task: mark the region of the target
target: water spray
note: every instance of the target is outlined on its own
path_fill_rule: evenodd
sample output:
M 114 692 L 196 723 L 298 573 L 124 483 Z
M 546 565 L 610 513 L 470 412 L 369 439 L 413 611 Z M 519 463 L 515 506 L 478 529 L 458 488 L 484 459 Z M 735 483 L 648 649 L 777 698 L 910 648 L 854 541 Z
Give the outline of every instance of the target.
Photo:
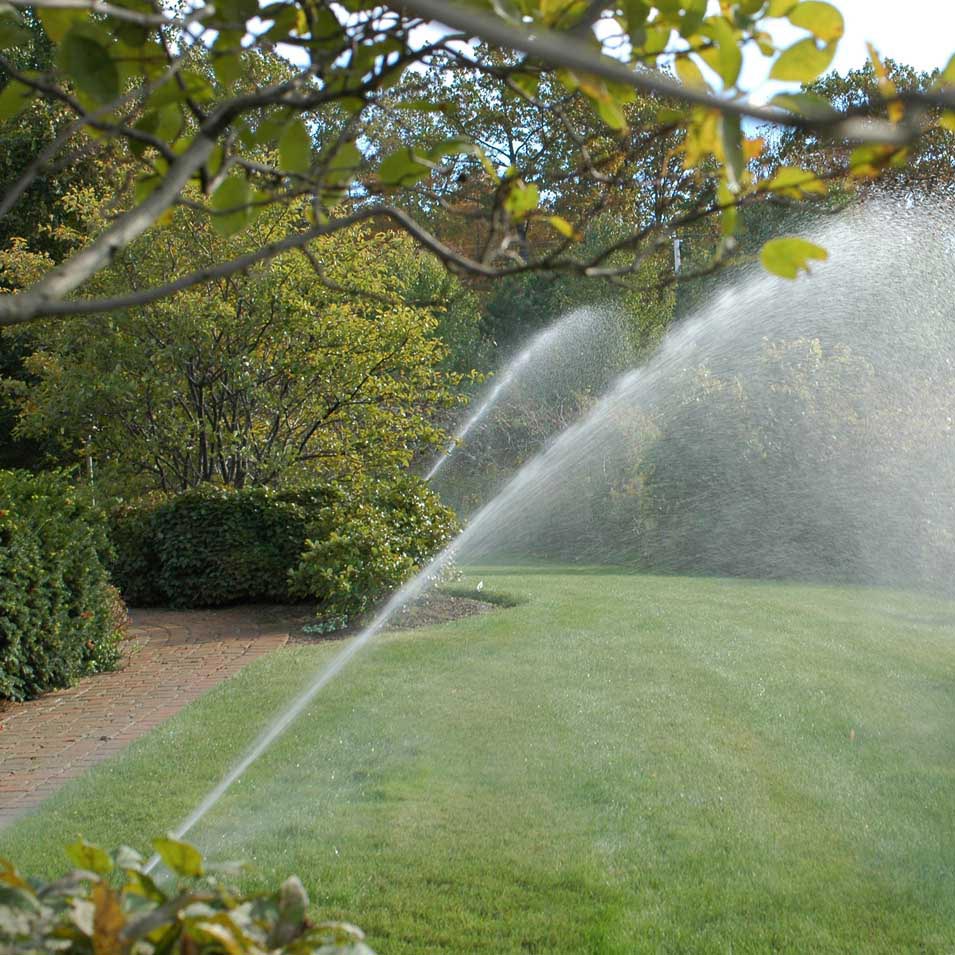
M 646 365 L 620 376 L 585 416 L 558 435 L 477 512 L 456 540 L 389 599 L 369 625 L 340 651 L 275 720 L 174 833 L 179 839 L 191 830 L 361 650 L 369 646 L 399 610 L 420 596 L 455 558 L 473 562 L 518 544 L 524 553 L 547 553 L 538 543 L 562 534 L 565 546 L 576 546 L 577 534 L 603 499 L 616 454 L 625 475 L 640 447 L 643 420 L 651 443 L 670 426 L 671 469 L 698 479 L 667 517 L 679 532 L 697 532 L 707 518 L 704 558 L 747 557 L 779 559 L 816 573 L 814 542 L 805 540 L 808 527 L 836 538 L 875 584 L 898 573 L 941 574 L 947 567 L 938 554 L 955 563 L 955 551 L 938 550 L 955 537 L 955 509 L 950 502 L 955 460 L 950 392 L 941 386 L 955 377 L 947 301 L 936 290 L 950 287 L 955 265 L 936 237 L 948 229 L 947 217 L 935 222 L 920 209 L 910 216 L 895 208 L 855 211 L 825 230 L 820 241 L 837 254 L 809 278 L 792 285 L 756 272 L 672 330 Z M 779 422 L 782 410 L 789 446 L 764 451 L 773 458 L 779 485 L 759 486 L 749 499 L 737 482 L 747 428 L 760 425 L 772 400 L 770 423 Z M 709 514 L 710 472 L 696 462 L 726 464 L 718 515 Z M 822 431 L 805 431 L 805 408 L 827 410 L 827 400 L 835 412 Z M 511 363 L 515 374 L 541 349 L 540 336 Z M 507 386 L 505 375 L 471 419 L 479 420 Z M 778 369 L 798 372 L 799 395 L 791 399 Z M 814 379 L 811 370 L 827 361 L 843 377 Z M 838 459 L 839 448 L 847 446 L 862 457 Z M 757 401 L 731 403 L 748 388 Z M 687 552 L 699 562 L 698 532 Z M 840 445 L 839 423 L 855 444 Z M 719 413 L 725 408 L 740 419 L 724 421 Z M 680 542 L 680 533 L 665 536 L 662 543 Z M 622 537 L 631 531 L 618 523 L 613 532 Z M 931 268 L 925 261 L 930 250 L 937 250 Z M 875 237 L 862 248 L 858 236 Z M 815 386 L 832 384 L 833 395 Z M 798 346 L 788 353 L 778 342 Z M 766 364 L 767 347 L 776 364 Z M 907 259 L 918 255 L 918 269 Z

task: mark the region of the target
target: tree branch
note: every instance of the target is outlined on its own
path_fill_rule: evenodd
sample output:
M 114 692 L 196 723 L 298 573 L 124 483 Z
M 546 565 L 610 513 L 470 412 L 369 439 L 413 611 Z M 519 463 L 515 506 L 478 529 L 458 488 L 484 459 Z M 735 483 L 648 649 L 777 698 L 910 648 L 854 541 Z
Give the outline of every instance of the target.
M 479 38 L 495 46 L 512 49 L 535 57 L 554 67 L 570 69 L 627 86 L 640 92 L 720 111 L 725 114 L 748 118 L 775 125 L 802 128 L 825 129 L 836 138 L 883 144 L 907 145 L 913 137 L 913 131 L 885 121 L 848 119 L 838 114 L 828 117 L 809 118 L 778 109 L 727 98 L 681 84 L 655 71 L 633 67 L 593 51 L 579 39 L 544 28 L 529 30 L 510 25 L 500 17 L 444 0 L 402 0 L 391 4 L 399 11 L 435 22 Z
M 142 26 L 163 26 L 184 27 L 212 16 L 215 12 L 211 5 L 204 6 L 183 18 L 173 18 L 158 14 L 150 14 L 114 5 L 103 0 L 5 0 L 11 7 L 22 9 L 58 9 L 83 10 Z

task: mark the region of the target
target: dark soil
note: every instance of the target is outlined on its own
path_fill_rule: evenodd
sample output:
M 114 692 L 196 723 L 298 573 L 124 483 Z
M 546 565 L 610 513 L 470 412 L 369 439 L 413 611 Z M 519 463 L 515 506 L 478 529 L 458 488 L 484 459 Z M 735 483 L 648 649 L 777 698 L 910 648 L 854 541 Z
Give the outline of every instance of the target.
M 430 626 L 483 613 L 500 608 L 497 604 L 471 597 L 436 592 L 425 596 L 396 614 L 385 629 L 392 631 L 407 630 Z M 283 608 L 282 618 L 288 626 L 290 643 L 313 643 L 317 641 L 347 637 L 358 633 L 371 620 L 371 614 L 352 621 L 345 628 L 327 633 L 309 633 L 303 629 L 316 623 L 316 616 L 306 607 Z

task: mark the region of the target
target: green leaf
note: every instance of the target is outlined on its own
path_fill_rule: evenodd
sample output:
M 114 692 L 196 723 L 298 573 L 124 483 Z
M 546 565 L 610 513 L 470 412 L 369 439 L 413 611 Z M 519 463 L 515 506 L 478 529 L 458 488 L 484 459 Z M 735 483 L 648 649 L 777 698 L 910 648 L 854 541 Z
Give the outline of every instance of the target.
M 642 51 L 647 55 L 652 57 L 656 56 L 666 50 L 671 34 L 671 28 L 664 26 L 651 26 L 645 30 L 645 37 L 642 46 Z
M 153 845 L 157 853 L 168 868 L 177 875 L 188 877 L 200 877 L 203 873 L 203 863 L 200 851 L 190 844 L 175 839 L 171 837 L 154 839 Z M 241 181 L 247 191 L 248 187 L 243 177 Z M 235 180 L 229 178 L 224 185 Z
M 736 32 L 724 17 L 714 17 L 704 23 L 700 33 L 714 42 L 717 46 L 708 48 L 700 52 L 701 57 L 720 77 L 727 89 L 736 85 L 742 66 L 742 54 Z
M 682 5 L 684 12 L 680 21 L 679 31 L 681 36 L 688 38 L 697 33 L 705 18 L 707 7 L 707 0 L 683 0 Z
M 206 102 L 214 98 L 214 91 L 207 79 L 194 71 L 182 70 L 177 74 L 178 78 L 172 77 L 155 90 L 148 100 L 150 106 L 156 107 L 173 103 L 181 103 L 188 99 L 192 99 L 198 102 Z
M 745 165 L 743 150 L 743 140 L 740 116 L 725 114 L 720 117 L 720 131 L 724 162 L 726 169 L 728 185 L 733 192 L 738 191 Z
M 774 96 L 770 102 L 774 106 L 785 109 L 796 114 L 810 118 L 825 118 L 832 115 L 833 111 L 831 104 L 823 97 L 815 94 L 805 93 L 786 93 Z
M 789 11 L 788 18 L 793 25 L 809 30 L 816 37 L 826 43 L 839 40 L 844 34 L 845 26 L 843 17 L 839 10 L 830 4 L 819 0 L 805 0 Z
M 825 261 L 828 257 L 828 252 L 823 248 L 806 240 L 795 237 L 785 237 L 768 241 L 762 248 L 760 258 L 764 268 L 770 272 L 784 278 L 795 279 L 802 270 L 808 272 L 810 259 Z
M 138 895 L 162 905 L 168 898 L 157 885 L 152 878 L 141 871 L 131 868 L 127 873 L 126 894 Z
M 792 9 L 797 5 L 798 0 L 770 0 L 767 16 L 772 17 L 786 17 Z
M 695 62 L 687 57 L 679 57 L 675 63 L 675 68 L 678 76 L 682 83 L 690 88 L 705 89 L 709 87 L 701 71 Z
M 827 191 L 826 185 L 814 172 L 798 167 L 781 167 L 770 181 L 761 184 L 761 188 L 791 198 L 798 199 L 810 194 L 825 195 Z
M 380 165 L 378 174 L 381 182 L 388 186 L 408 186 L 428 177 L 431 172 L 431 166 L 422 161 L 411 148 L 403 148 L 385 158 Z
M 137 179 L 134 185 L 134 195 L 137 205 L 146 200 L 151 194 L 163 181 L 162 176 L 156 175 L 149 175 Z
M 625 131 L 628 127 L 626 116 L 620 103 L 615 97 L 609 95 L 605 97 L 600 97 L 594 100 L 599 117 L 611 128 L 618 131 Z
M 243 37 L 239 31 L 221 30 L 212 47 L 211 62 L 213 70 L 217 80 L 223 87 L 230 89 L 242 76 L 244 72 L 241 41 Z
M 643 46 L 646 38 L 644 30 L 651 11 L 650 4 L 644 0 L 624 0 L 623 7 L 626 17 L 627 30 L 634 46 L 639 47 Z
M 168 104 L 160 108 L 147 110 L 136 124 L 134 128 L 151 135 L 165 142 L 175 142 L 182 128 L 182 116 L 178 106 L 174 104 Z M 134 155 L 141 156 L 148 147 L 146 143 L 130 139 L 129 148 Z
M 65 851 L 68 857 L 78 868 L 94 872 L 99 875 L 107 875 L 113 870 L 113 861 L 106 851 L 81 839 L 77 842 L 66 847 Z
M 217 214 L 212 217 L 212 225 L 216 232 L 223 237 L 231 236 L 245 227 L 252 219 L 252 211 L 248 206 L 252 199 L 252 191 L 244 175 L 235 173 L 225 179 L 214 192 L 211 201 L 212 208 Z
M 312 165 L 312 138 L 303 120 L 297 118 L 288 124 L 279 139 L 278 146 L 280 167 L 284 171 L 301 174 L 307 174 Z
M 58 53 L 58 64 L 79 89 L 98 103 L 106 103 L 118 98 L 120 87 L 120 77 L 116 64 L 111 57 L 109 36 L 93 24 L 80 22 L 71 27 L 61 43 Z
M 774 79 L 789 82 L 809 83 L 815 80 L 829 67 L 836 52 L 836 46 L 833 42 L 820 49 L 815 39 L 807 37 L 783 51 L 773 65 L 770 76 Z
M 28 104 L 34 93 L 32 89 L 12 78 L 0 92 L 0 123 L 10 120 L 22 111 Z
M 24 24 L 22 15 L 15 9 L 6 4 L 0 2 L 0 49 L 12 49 L 29 43 L 32 38 L 31 32 Z
M 363 157 L 355 142 L 347 142 L 340 145 L 328 160 L 325 166 L 325 181 L 334 184 L 346 184 L 352 180 L 363 162 Z
M 529 99 L 536 98 L 539 91 L 540 81 L 540 76 L 535 74 L 528 74 L 516 73 L 510 77 L 512 83 L 520 90 L 523 95 Z
M 60 9 L 40 6 L 36 9 L 41 23 L 49 38 L 55 43 L 61 43 L 72 25 L 77 22 L 87 20 L 87 15 L 86 11 L 74 9 Z
M 526 184 L 518 180 L 512 185 L 504 202 L 504 207 L 512 219 L 519 221 L 525 218 L 529 213 L 537 208 L 539 204 L 539 190 L 536 184 Z
M 250 19 L 258 13 L 259 5 L 256 0 L 220 0 L 215 4 L 217 23 L 226 23 L 232 27 L 237 27 L 245 24 Z

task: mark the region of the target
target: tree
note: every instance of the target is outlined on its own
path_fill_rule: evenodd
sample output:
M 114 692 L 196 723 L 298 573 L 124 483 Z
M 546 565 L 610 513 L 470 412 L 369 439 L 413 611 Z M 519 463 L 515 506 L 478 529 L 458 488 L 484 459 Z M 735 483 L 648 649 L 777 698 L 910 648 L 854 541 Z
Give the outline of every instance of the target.
M 2 12 L 0 40 L 7 49 L 27 40 L 18 10 L 34 10 L 56 47 L 53 70 L 23 69 L 3 54 L 0 65 L 10 79 L 0 94 L 0 120 L 8 119 L 35 100 L 59 102 L 74 116 L 51 153 L 39 156 L 0 203 L 0 216 L 8 215 L 36 177 L 67 154 L 76 157 L 104 140 L 117 146 L 137 184 L 136 199 L 95 236 L 26 289 L 0 297 L 0 325 L 14 325 L 47 316 L 86 314 L 154 302 L 194 285 L 218 279 L 360 223 L 388 223 L 411 234 L 452 268 L 490 278 L 544 268 L 624 281 L 682 225 L 705 216 L 720 215 L 727 247 L 732 245 L 736 208 L 778 190 L 801 194 L 814 191 L 816 176 L 787 169 L 768 183 L 757 183 L 746 165 L 762 147 L 740 127 L 744 117 L 863 142 L 877 167 L 895 163 L 932 122 L 920 106 L 955 107 L 955 94 L 943 85 L 928 91 L 883 91 L 861 111 L 834 111 L 799 96 L 784 97 L 767 107 L 753 105 L 740 87 L 741 48 L 754 45 L 770 60 L 775 79 L 809 83 L 828 68 L 843 30 L 842 17 L 832 5 L 816 0 L 723 0 L 717 13 L 703 0 L 609 3 L 598 0 L 519 0 L 511 5 L 410 0 L 384 5 L 358 0 L 277 0 L 265 7 L 247 0 L 195 4 L 172 12 L 151 0 L 8 0 Z M 639 130 L 646 140 L 679 131 L 683 167 L 716 183 L 676 217 L 646 223 L 588 260 L 576 254 L 576 240 L 588 223 L 564 218 L 520 165 L 501 170 L 478 144 L 481 130 L 464 121 L 458 136 L 425 149 L 403 147 L 382 156 L 370 117 L 411 70 L 426 70 L 440 56 L 493 80 L 551 112 L 569 95 L 592 107 L 606 127 L 610 165 L 627 130 L 626 105 L 637 93 L 664 101 Z M 105 297 L 89 294 L 88 283 L 173 206 L 193 201 L 223 234 L 241 230 L 263 209 L 306 200 L 312 217 L 297 232 L 206 268 L 189 269 L 128 294 Z M 480 256 L 458 252 L 416 219 L 405 197 L 461 155 L 493 199 Z M 783 241 L 764 258 L 782 273 L 793 274 L 822 251 Z M 611 188 L 585 142 L 574 141 L 570 165 L 597 189 Z M 805 32 L 795 44 L 779 51 L 764 28 L 781 18 Z M 553 231 L 557 242 L 528 257 L 520 234 L 536 223 Z M 255 69 L 259 57 L 291 49 L 286 76 L 272 80 Z M 422 42 L 417 28 L 433 18 L 448 28 Z M 657 68 L 673 58 L 679 82 Z M 274 162 L 257 158 L 263 146 L 276 150 Z M 446 99 L 430 106 L 455 112 L 459 105 Z M 606 264 L 616 251 L 626 251 L 627 263 Z M 941 74 L 941 83 L 955 81 L 955 66 Z M 869 118 L 889 103 L 887 119 Z
M 391 474 L 407 465 L 415 452 L 445 438 L 430 421 L 432 412 L 455 401 L 448 389 L 458 378 L 437 368 L 446 350 L 432 334 L 438 320 L 430 310 L 405 304 L 401 298 L 418 275 L 407 239 L 397 233 L 373 236 L 357 227 L 317 242 L 314 252 L 326 262 L 326 286 L 316 283 L 312 265 L 303 255 L 289 253 L 250 269 L 116 315 L 41 326 L 40 345 L 25 363 L 37 382 L 21 392 L 20 432 L 32 436 L 56 435 L 73 454 L 94 456 L 100 481 L 127 494 L 154 488 L 179 491 L 208 482 L 234 487 Z M 96 295 L 140 287 L 175 269 L 183 259 L 199 267 L 245 253 L 295 227 L 295 208 L 272 207 L 238 237 L 220 237 L 200 210 L 177 208 L 169 225 L 133 243 L 119 261 L 94 279 Z
M 849 147 L 828 142 L 811 130 L 788 129 L 770 139 L 770 144 L 760 160 L 770 176 L 782 167 L 795 165 L 810 170 L 818 176 L 837 183 L 847 193 L 866 192 L 876 180 L 880 189 L 887 185 L 902 190 L 917 190 L 921 193 L 952 189 L 953 179 L 952 148 L 955 143 L 955 118 L 936 108 L 930 113 L 931 128 L 904 152 L 884 160 L 877 150 L 859 150 L 854 155 Z M 884 93 L 926 94 L 939 84 L 939 72 L 927 73 L 889 59 L 882 62 L 874 53 L 869 63 L 844 75 L 830 73 L 806 87 L 806 95 L 817 97 L 844 112 L 865 110 L 867 104 Z M 880 113 L 887 119 L 891 117 L 890 108 L 885 106 Z M 846 170 L 854 166 L 854 176 L 846 177 Z

